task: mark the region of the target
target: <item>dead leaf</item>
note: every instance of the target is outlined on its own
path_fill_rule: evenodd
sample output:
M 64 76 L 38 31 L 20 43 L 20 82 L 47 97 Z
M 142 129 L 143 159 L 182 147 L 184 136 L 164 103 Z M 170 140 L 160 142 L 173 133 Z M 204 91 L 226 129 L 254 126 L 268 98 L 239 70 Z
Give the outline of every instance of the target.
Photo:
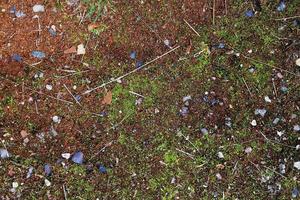
M 72 47 L 64 51 L 64 55 L 65 54 L 77 53 L 77 50 L 75 46 L 72 46 Z
M 94 29 L 99 27 L 99 25 L 97 24 L 89 24 L 88 27 L 88 31 L 90 31 L 94 30 Z
M 112 92 L 111 91 L 107 92 L 107 93 L 104 97 L 101 103 L 104 105 L 111 105 L 112 101 Z
M 28 133 L 24 130 L 23 129 L 20 133 L 22 137 L 22 138 L 26 138 L 28 135 Z

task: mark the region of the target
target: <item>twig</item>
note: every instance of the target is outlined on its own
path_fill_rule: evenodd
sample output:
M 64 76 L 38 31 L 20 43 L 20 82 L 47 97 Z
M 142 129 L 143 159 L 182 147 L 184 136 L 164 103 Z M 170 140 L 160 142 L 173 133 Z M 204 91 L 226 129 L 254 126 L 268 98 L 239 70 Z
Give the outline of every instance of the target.
M 63 183 L 63 186 L 62 189 L 63 187 L 64 199 L 67 200 L 67 193 L 65 185 Z
M 186 155 L 192 159 L 194 159 L 194 156 L 191 154 L 180 149 L 176 148 L 176 150 Z
M 27 86 L 23 86 L 24 88 L 36 93 L 43 95 L 56 100 L 66 103 L 71 104 L 72 104 L 74 103 L 63 99 L 57 98 L 50 95 L 48 95 L 40 91 L 37 91 Z M 5 77 L 1 75 L 0 76 L 1 78 L 5 80 L 9 81 L 15 84 L 17 84 L 16 82 Z
M 146 97 L 142 95 L 132 91 L 130 91 L 128 92 L 139 97 L 145 98 Z
M 263 132 L 258 132 L 265 138 L 265 140 L 271 143 L 280 145 L 291 148 L 296 149 L 296 147 L 284 144 L 281 143 L 274 140 L 272 140 L 266 137 L 267 136 L 262 133 Z
M 252 94 L 248 85 L 243 77 L 242 76 L 242 81 L 243 81 L 251 97 L 252 97 Z
M 191 29 L 196 35 L 200 37 L 200 34 L 187 22 L 184 18 L 184 21 Z
M 140 67 L 133 70 L 119 77 L 115 78 L 113 78 L 113 79 L 94 88 L 88 90 L 83 93 L 83 95 L 89 94 L 90 93 L 100 88 L 104 87 L 109 84 L 120 81 L 121 79 L 126 77 L 140 70 L 146 66 L 147 66 L 152 63 L 171 53 L 179 48 L 181 46 L 178 46 L 174 48 L 161 55 L 150 61 L 146 63 Z
M 103 151 L 108 147 L 112 145 L 114 141 L 113 140 L 110 142 L 105 144 L 105 146 L 98 151 L 98 152 L 88 159 L 88 161 L 89 161 L 95 157 Z
M 276 86 L 273 78 L 272 77 L 272 82 L 274 90 L 274 93 L 277 98 L 278 96 Z
M 213 25 L 215 25 L 215 0 L 213 0 Z
M 275 69 L 280 70 L 295 76 L 300 77 L 300 75 L 294 73 L 289 71 L 273 65 L 271 65 L 267 63 L 265 63 L 261 61 L 251 58 L 242 54 L 241 55 L 245 58 L 251 60 L 258 63 L 266 65 Z
M 35 102 L 35 105 L 36 113 L 39 114 L 37 102 L 37 100 L 33 101 Z
M 80 103 L 72 93 L 64 83 L 63 85 L 68 92 L 70 94 L 77 104 L 81 106 L 81 104 Z
M 289 19 L 293 19 L 298 18 L 300 17 L 300 15 L 296 16 L 295 16 L 283 18 L 274 19 L 274 20 L 279 21 L 283 20 L 284 21 Z

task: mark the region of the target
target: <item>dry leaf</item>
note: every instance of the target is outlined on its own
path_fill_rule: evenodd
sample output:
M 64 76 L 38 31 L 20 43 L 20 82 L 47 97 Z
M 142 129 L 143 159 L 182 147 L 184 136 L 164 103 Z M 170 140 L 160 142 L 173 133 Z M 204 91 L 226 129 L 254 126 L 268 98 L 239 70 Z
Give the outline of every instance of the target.
M 110 91 L 108 92 L 107 93 L 104 97 L 102 101 L 102 104 L 105 105 L 111 105 L 112 101 L 112 92 Z
M 64 51 L 64 54 L 69 54 L 78 52 L 77 51 L 77 50 L 75 46 L 72 46 L 72 47 Z
M 88 27 L 88 31 L 91 31 L 100 26 L 96 24 L 89 24 Z
M 28 135 L 28 133 L 24 130 L 23 129 L 20 133 L 22 137 L 22 138 L 26 138 Z

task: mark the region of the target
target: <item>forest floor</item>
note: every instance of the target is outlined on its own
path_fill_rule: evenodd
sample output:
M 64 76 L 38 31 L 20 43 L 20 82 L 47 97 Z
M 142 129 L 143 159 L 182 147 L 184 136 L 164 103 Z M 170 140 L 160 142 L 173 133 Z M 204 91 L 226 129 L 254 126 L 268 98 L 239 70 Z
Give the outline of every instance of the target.
M 284 199 L 299 198 L 300 180 L 300 27 L 300 0 L 281 1 L 281 3 L 270 1 L 258 7 L 249 2 L 241 0 L 218 0 L 214 1 L 198 0 L 165 1 L 161 0 L 149 1 L 69 0 L 63 1 L 5 0 L 0 3 L 0 199 L 189 199 Z

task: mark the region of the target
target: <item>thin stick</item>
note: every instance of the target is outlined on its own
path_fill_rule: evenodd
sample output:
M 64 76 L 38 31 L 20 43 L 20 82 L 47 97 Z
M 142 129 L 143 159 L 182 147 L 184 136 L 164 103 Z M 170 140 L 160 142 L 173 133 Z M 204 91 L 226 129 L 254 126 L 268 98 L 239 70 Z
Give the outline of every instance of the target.
M 63 186 L 64 199 L 67 200 L 67 193 L 64 183 Z
M 278 96 L 277 91 L 274 80 L 272 77 L 272 82 L 274 90 L 274 93 L 277 98 Z
M 200 37 L 200 34 L 187 22 L 184 18 L 184 21 L 191 29 L 196 35 Z
M 176 148 L 176 150 L 186 155 L 192 159 L 194 159 L 194 156 L 191 154 L 180 149 Z
M 35 99 L 34 103 L 35 101 L 35 105 L 36 113 L 39 114 L 37 102 Z
M 280 145 L 295 149 L 296 149 L 296 147 L 284 144 L 281 143 L 274 140 L 270 140 L 270 139 L 266 137 L 267 136 L 262 133 L 262 132 L 258 132 L 265 138 L 265 140 L 271 143 Z
M 113 78 L 113 79 L 94 88 L 88 90 L 83 93 L 83 95 L 89 94 L 90 93 L 100 88 L 104 87 L 109 84 L 120 81 L 121 79 L 126 77 L 140 70 L 146 66 L 147 66 L 152 63 L 160 59 L 176 50 L 181 46 L 178 46 L 174 48 L 161 55 L 150 61 L 146 63 L 140 67 L 133 70 L 119 77 L 115 78 Z
M 271 65 L 267 63 L 265 63 L 261 61 L 251 58 L 242 54 L 241 54 L 244 58 L 257 62 L 268 66 L 278 70 L 280 70 L 295 76 L 300 77 L 300 75 L 294 73 L 289 71 L 273 65 Z
M 298 18 L 300 17 L 300 15 L 296 16 L 295 16 L 283 18 L 274 19 L 274 20 L 279 21 L 283 20 L 284 21 L 289 19 L 293 19 Z
M 128 92 L 139 97 L 145 98 L 146 97 L 142 95 L 132 91 L 130 91 Z
M 252 94 L 248 85 L 243 77 L 242 78 L 242 79 L 251 97 L 252 97 Z
M 215 0 L 213 0 L 213 25 L 215 25 Z
M 81 104 L 80 103 L 72 93 L 64 83 L 63 85 L 68 92 L 70 94 L 77 104 L 81 106 Z

